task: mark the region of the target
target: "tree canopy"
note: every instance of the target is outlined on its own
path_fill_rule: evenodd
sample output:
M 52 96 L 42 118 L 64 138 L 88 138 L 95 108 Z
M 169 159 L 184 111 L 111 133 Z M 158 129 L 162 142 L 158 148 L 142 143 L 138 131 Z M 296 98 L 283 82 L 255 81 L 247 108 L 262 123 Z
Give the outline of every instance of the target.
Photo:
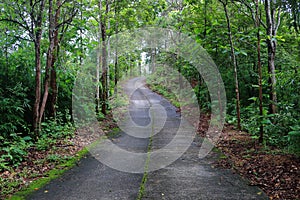
M 116 44 L 111 44 L 109 39 L 121 32 L 130 31 L 143 27 L 170 28 L 190 36 L 207 51 L 216 64 L 224 82 L 227 98 L 227 109 L 226 122 L 233 125 L 238 129 L 245 130 L 261 143 L 268 146 L 279 146 L 289 152 L 299 154 L 300 145 L 300 67 L 300 4 L 299 0 L 266 1 L 252 0 L 129 0 L 14 0 L 16 1 L 0 0 L 0 116 L 0 171 L 11 165 L 18 165 L 26 154 L 29 146 L 35 146 L 39 141 L 55 137 L 72 124 L 74 119 L 72 115 L 72 93 L 79 69 L 88 68 L 94 71 L 93 77 L 96 81 L 94 105 L 99 120 L 105 118 L 111 109 L 109 98 L 118 92 L 116 86 L 123 76 L 139 76 L 156 72 L 151 63 L 157 62 L 170 64 L 191 83 L 196 97 L 202 110 L 209 113 L 211 108 L 208 90 L 200 74 L 196 72 L 191 64 L 174 55 L 161 53 L 159 49 L 150 49 L 124 53 Z M 108 55 L 114 55 L 113 62 L 108 61 Z M 141 67 L 143 60 L 150 69 Z M 164 76 L 156 82 L 163 82 Z

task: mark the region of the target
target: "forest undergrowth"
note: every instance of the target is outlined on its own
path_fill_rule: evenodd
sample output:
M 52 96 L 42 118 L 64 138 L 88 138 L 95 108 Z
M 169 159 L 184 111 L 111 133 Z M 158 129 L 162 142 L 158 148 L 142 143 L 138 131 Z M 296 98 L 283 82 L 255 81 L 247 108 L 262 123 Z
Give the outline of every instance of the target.
M 213 167 L 229 169 L 233 170 L 234 173 L 237 173 L 247 180 L 250 186 L 257 186 L 263 190 L 267 194 L 270 199 L 292 199 L 290 200 L 300 199 L 300 157 L 290 153 L 285 149 L 278 146 L 266 145 L 258 143 L 257 138 L 250 133 L 236 130 L 234 125 L 226 123 L 218 141 L 215 146 L 222 151 L 225 156 L 223 156 L 213 164 Z M 192 122 L 197 128 L 197 133 L 202 137 L 208 137 L 206 135 L 211 117 L 209 113 L 201 113 L 198 125 Z M 164 90 L 158 89 L 153 85 L 147 85 L 152 89 L 168 99 L 175 105 L 181 105 L 176 101 L 176 97 L 172 94 Z M 176 111 L 181 112 L 180 107 Z M 187 106 L 185 109 L 189 109 Z
M 109 134 L 116 128 L 116 124 L 113 119 L 111 113 L 104 119 L 102 119 L 100 123 L 81 127 L 72 132 L 69 137 L 58 139 L 53 143 L 45 141 L 44 148 L 39 148 L 35 145 L 27 149 L 28 154 L 24 157 L 22 162 L 15 167 L 9 167 L 5 170 L 0 170 L 0 199 L 10 198 L 14 194 L 19 191 L 26 196 L 35 190 L 39 190 L 44 185 L 51 180 L 60 176 L 67 170 L 80 162 L 80 159 L 85 156 L 89 151 L 85 148 L 101 137 Z

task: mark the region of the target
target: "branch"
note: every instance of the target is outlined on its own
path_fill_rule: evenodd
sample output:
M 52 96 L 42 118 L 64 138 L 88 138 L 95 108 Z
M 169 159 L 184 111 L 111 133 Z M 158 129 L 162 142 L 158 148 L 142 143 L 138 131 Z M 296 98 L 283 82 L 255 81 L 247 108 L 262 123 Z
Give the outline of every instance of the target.
M 42 26 L 43 12 L 43 11 L 45 7 L 45 0 L 41 0 L 40 3 L 39 9 L 40 9 L 38 14 L 37 16 L 35 28 L 39 28 L 39 30 Z M 41 34 L 41 32 L 42 31 L 37 31 L 40 32 L 39 34 Z
M 219 2 L 220 2 L 224 5 L 222 6 L 227 6 L 227 2 L 228 4 L 227 0 L 225 0 L 225 3 L 223 0 L 219 0 Z
M 95 16 L 94 14 L 90 14 L 90 15 L 94 20 L 95 18 L 95 20 L 99 25 L 100 21 L 99 16 Z
M 66 32 L 68 30 L 69 24 L 65 25 L 67 26 L 63 26 L 59 40 L 59 45 L 63 39 Z
M 65 0 L 62 2 L 61 3 L 56 9 L 56 13 L 59 9 L 61 9 L 62 6 L 66 3 L 70 1 L 71 0 Z
M 254 13 L 255 13 L 253 9 L 248 3 L 243 0 L 239 1 L 244 4 L 250 11 L 251 12 L 253 21 L 256 22 L 256 19 Z M 262 20 L 260 16 L 259 18 L 260 23 L 265 29 L 266 27 L 266 26 L 264 22 Z M 245 12 L 244 13 L 247 15 Z
M 75 16 L 77 15 L 78 11 L 78 10 L 74 8 L 72 15 L 67 19 L 60 23 L 56 26 L 56 29 L 58 29 L 65 24 L 70 24 Z
M 281 13 L 281 7 L 279 7 L 277 15 L 277 25 L 276 25 L 274 34 L 275 36 L 277 32 L 281 22 L 281 15 L 280 17 Z
M 30 7 L 31 5 L 30 13 L 29 14 L 32 22 L 31 25 L 31 32 L 34 32 L 34 26 L 36 23 L 34 16 L 34 12 L 33 9 L 34 11 L 34 6 L 36 3 L 37 2 L 33 3 L 33 2 L 34 1 L 30 0 Z
M 271 4 L 270 0 L 266 0 L 265 3 L 266 20 L 267 26 L 267 34 L 271 36 L 273 35 L 271 35 L 272 33 L 272 25 L 271 27 L 272 23 L 271 9 L 271 5 L 269 4 Z
M 39 0 L 35 1 L 32 5 L 32 8 L 34 8 L 37 4 L 41 2 L 43 0 Z
M 253 11 L 253 9 L 248 5 L 244 2 L 242 1 L 238 1 L 238 2 L 243 3 L 247 6 L 246 7 L 250 10 L 252 16 L 251 16 L 253 20 L 255 23 L 255 17 Z M 246 12 L 243 10 L 241 10 L 243 13 L 244 14 L 249 17 L 250 17 L 250 15 Z M 240 8 L 240 6 L 236 4 L 236 2 L 234 1 L 231 2 L 238 8 Z
M 37 4 L 42 2 L 43 1 L 45 0 L 38 0 L 34 2 L 32 2 L 32 0 L 30 2 L 31 9 L 30 13 L 31 19 L 35 25 L 37 23 L 37 19 L 34 18 L 34 9 Z M 32 28 L 33 30 L 33 27 Z
M 29 36 L 31 39 L 31 40 L 20 37 L 18 38 L 22 40 L 32 41 L 30 42 L 34 41 L 34 37 L 32 31 L 31 33 L 30 29 L 26 23 L 27 26 L 26 26 L 22 23 L 16 20 L 12 19 L 4 18 L 6 19 L 0 19 L 0 23 L 2 21 L 10 22 L 8 23 L 16 24 L 21 27 L 26 31 L 28 31 Z M 16 38 L 19 36 L 15 36 Z
M 19 40 L 25 40 L 23 41 L 34 42 L 32 40 L 19 36 L 14 35 L 13 37 L 14 37 Z
M 3 21 L 9 22 L 15 24 L 19 25 L 21 27 L 27 31 L 29 31 L 30 33 L 30 31 L 29 27 L 26 26 L 22 23 L 16 20 L 7 18 L 2 18 L 4 19 L 0 19 L 0 22 Z
M 26 20 L 24 18 L 21 12 L 21 8 L 19 4 L 17 3 L 18 8 L 18 12 L 17 12 L 20 17 L 22 20 L 25 25 L 26 23 L 26 28 L 27 26 L 29 30 L 29 27 Z

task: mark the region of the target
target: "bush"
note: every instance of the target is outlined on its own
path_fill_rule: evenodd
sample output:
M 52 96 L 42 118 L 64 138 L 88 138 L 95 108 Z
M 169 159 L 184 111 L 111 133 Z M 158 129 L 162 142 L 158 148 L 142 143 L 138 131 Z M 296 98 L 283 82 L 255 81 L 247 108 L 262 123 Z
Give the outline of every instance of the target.
M 0 171 L 4 170 L 9 169 L 10 166 L 17 167 L 24 159 L 27 154 L 27 150 L 32 144 L 30 136 L 22 137 L 14 133 L 13 133 L 9 136 L 12 138 L 9 142 L 2 137 L 0 137 L 0 141 L 3 142 L 1 148 L 2 156 L 1 154 L 0 161 Z
M 291 129 L 293 130 L 288 133 L 289 148 L 289 152 L 292 153 L 297 154 L 295 155 L 300 155 L 300 126 L 298 125 L 290 128 L 293 128 Z
M 74 132 L 74 127 L 72 123 L 70 121 L 71 117 L 70 117 L 67 111 L 65 115 L 61 114 L 63 113 L 58 112 L 56 118 L 51 118 L 47 120 L 41 124 L 42 131 L 41 132 L 41 137 L 49 137 L 55 139 L 64 138 L 73 136 Z M 63 119 L 66 118 L 66 121 Z
M 28 131 L 28 127 L 25 126 L 26 123 L 24 119 L 24 113 L 25 109 L 29 107 L 29 101 L 26 97 L 27 88 L 23 88 L 22 84 L 21 83 L 17 83 L 13 88 L 7 88 L 3 90 L 0 89 L 0 113 L 4 113 L 0 116 L 1 125 L 0 123 L 0 136 L 2 136 L 5 138 L 9 138 L 9 137 L 11 133 Z
M 67 113 L 64 115 L 62 113 L 58 112 L 56 118 L 52 118 L 47 120 L 41 124 L 41 128 L 42 128 L 39 139 L 38 140 L 35 144 L 35 147 L 39 150 L 46 150 L 56 143 L 58 139 L 73 137 L 75 129 L 72 123 L 70 122 L 71 118 Z
M 26 97 L 27 88 L 24 88 L 21 83 L 17 83 L 14 87 L 8 87 L 2 90 L 0 88 L 0 112 L 3 113 L 0 117 L 1 124 L 0 125 L 0 164 L 0 171 L 7 169 L 11 166 L 18 166 L 22 162 L 24 158 L 27 154 L 27 148 L 31 146 L 31 138 L 27 133 L 29 132 L 29 128 L 25 125 L 24 114 L 25 109 L 29 107 L 28 103 L 29 101 Z

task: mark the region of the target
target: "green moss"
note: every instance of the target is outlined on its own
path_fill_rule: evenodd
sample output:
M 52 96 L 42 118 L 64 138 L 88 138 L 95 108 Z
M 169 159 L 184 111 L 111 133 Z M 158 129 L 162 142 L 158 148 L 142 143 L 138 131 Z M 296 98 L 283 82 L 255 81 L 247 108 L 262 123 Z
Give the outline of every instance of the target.
M 145 191 L 145 185 L 147 181 L 148 176 L 148 172 L 146 171 L 145 170 L 141 185 L 139 190 L 139 194 L 138 195 L 137 200 L 141 200 L 144 195 Z
M 149 165 L 151 153 L 152 144 L 153 140 L 154 129 L 154 125 L 152 122 L 152 133 L 149 139 L 149 143 L 147 153 L 147 158 L 144 169 L 144 173 L 140 187 L 138 195 L 137 200 L 141 200 L 143 197 L 145 193 L 145 187 L 148 177 Z M 154 117 L 153 113 L 151 113 L 152 118 Z
M 43 178 L 38 179 L 34 181 L 28 186 L 24 188 L 18 192 L 13 195 L 13 196 L 8 199 L 13 200 L 21 200 L 26 199 L 26 197 L 38 189 L 42 188 L 45 185 L 50 182 L 50 181 L 59 177 L 65 172 L 74 166 L 82 157 L 88 153 L 88 150 L 85 148 L 78 152 L 76 156 L 68 160 L 63 160 L 63 162 L 61 163 L 55 168 L 46 173 Z
M 120 128 L 116 127 L 114 128 L 105 135 L 110 139 L 112 138 L 116 138 L 120 136 L 120 130 L 121 132 Z
M 212 151 L 216 153 L 222 153 L 222 151 L 216 147 L 213 147 Z
M 219 157 L 219 159 L 226 159 L 228 157 L 224 154 L 220 154 Z

